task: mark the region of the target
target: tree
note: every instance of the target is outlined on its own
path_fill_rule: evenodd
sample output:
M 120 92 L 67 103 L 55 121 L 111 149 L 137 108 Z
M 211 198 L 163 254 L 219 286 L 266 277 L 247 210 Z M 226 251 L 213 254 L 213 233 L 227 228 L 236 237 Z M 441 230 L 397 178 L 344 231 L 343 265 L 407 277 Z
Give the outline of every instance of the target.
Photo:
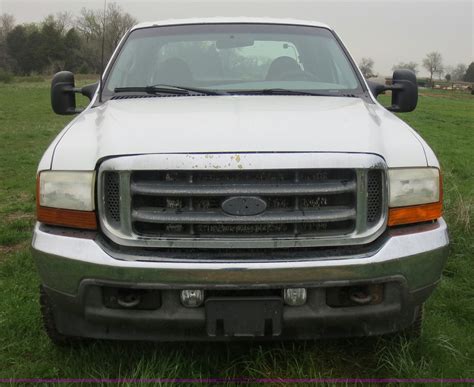
M 419 70 L 418 69 L 418 64 L 415 62 L 400 62 L 392 67 L 392 71 L 403 69 L 408 69 L 412 71 L 416 74 L 418 74 Z
M 7 14 L 2 14 L 0 17 L 0 67 L 5 69 L 9 69 L 11 65 L 11 59 L 8 54 L 7 49 L 7 37 L 9 33 L 13 30 L 15 23 L 14 16 Z
M 108 60 L 122 37 L 137 22 L 130 14 L 123 12 L 120 7 L 113 3 L 108 6 L 106 13 L 94 10 L 83 9 L 80 17 L 76 20 L 68 13 L 59 13 L 47 16 L 41 23 L 23 24 L 15 27 L 13 17 L 6 14 L 0 15 L 0 68 L 12 69 L 16 74 L 28 75 L 33 72 L 40 73 L 50 73 L 66 69 L 73 71 L 84 71 L 101 72 L 103 32 L 105 29 L 104 61 Z
M 443 68 L 442 57 L 440 53 L 438 52 L 432 52 L 428 54 L 427 54 L 425 58 L 424 60 L 423 58 L 423 67 L 429 72 L 430 76 L 430 82 L 432 85 L 433 81 L 433 75 L 437 74 L 441 76 L 443 72 Z
M 445 76 L 446 81 L 449 82 L 451 81 L 452 77 L 450 73 L 447 73 Z
M 15 25 L 15 20 L 13 16 L 9 14 L 3 13 L 5 14 L 0 15 L 0 36 L 5 37 L 9 34 L 8 33 L 12 31 Z
M 136 24 L 137 24 L 137 20 L 132 16 L 128 13 L 123 12 L 121 8 L 117 5 L 115 3 L 111 3 L 108 7 L 106 17 L 107 21 L 106 28 L 106 40 L 109 45 L 109 49 L 111 53 L 115 50 L 124 34 Z
M 57 22 L 57 21 L 54 17 L 50 16 L 43 21 L 40 32 L 41 34 L 41 45 L 40 49 L 41 53 L 41 57 L 40 61 L 43 62 L 43 69 L 48 65 L 48 73 L 58 72 L 64 69 L 66 54 L 66 49 L 64 39 L 62 24 Z
M 7 39 L 7 46 L 8 54 L 15 60 L 16 64 L 15 68 L 15 72 L 22 75 L 25 75 L 31 72 L 27 63 L 28 61 L 27 55 L 28 48 L 27 43 L 28 35 L 25 26 L 17 26 L 8 34 Z
M 61 33 L 63 35 L 65 35 L 70 29 L 74 27 L 75 23 L 75 21 L 73 15 L 68 12 L 58 12 L 54 18 L 54 20 L 56 27 Z
M 104 20 L 105 22 L 105 37 L 104 56 L 106 61 L 109 59 L 121 39 L 126 32 L 138 22 L 130 14 L 125 13 L 117 4 L 113 3 L 108 6 L 104 18 L 104 11 L 91 10 L 83 8 L 80 16 L 77 21 L 77 28 L 83 39 L 83 50 L 82 55 L 91 69 L 96 72 L 100 72 L 101 68 L 102 46 L 102 40 L 104 29 Z
M 44 57 L 42 53 L 43 40 L 40 31 L 36 26 L 30 25 L 26 26 L 21 24 L 21 26 L 17 26 L 7 35 L 7 44 L 8 54 L 14 59 L 15 63 L 13 70 L 17 75 L 30 75 L 33 71 L 42 72 L 45 64 Z
M 471 62 L 471 63 L 468 68 L 463 78 L 464 81 L 467 82 L 474 82 L 474 62 Z
M 462 81 L 467 70 L 467 66 L 463 64 L 459 64 L 454 68 L 453 68 L 451 72 L 450 71 L 451 75 L 453 81 Z
M 64 38 L 65 54 L 65 62 L 64 69 L 70 71 L 74 72 L 78 71 L 81 67 L 83 63 L 81 56 L 81 49 L 82 43 L 81 38 L 78 33 L 74 28 L 71 28 L 66 34 Z
M 363 75 L 366 79 L 377 76 L 373 73 L 374 62 L 373 59 L 369 58 L 362 58 L 359 65 L 361 71 Z
M 23 56 L 23 61 L 21 65 L 24 70 L 26 75 L 29 75 L 34 72 L 43 73 L 45 69 L 49 62 L 49 58 L 45 54 L 45 50 L 46 46 L 44 37 L 41 30 L 38 27 L 30 32 L 27 36 L 25 47 L 26 52 Z
M 15 60 L 14 72 L 21 75 L 29 75 L 33 72 L 40 73 L 46 72 L 50 73 L 63 70 L 65 65 L 65 60 L 68 56 L 65 44 L 65 37 L 63 33 L 63 22 L 59 22 L 52 16 L 48 16 L 39 24 L 25 24 L 14 28 L 7 36 L 7 47 L 9 55 Z

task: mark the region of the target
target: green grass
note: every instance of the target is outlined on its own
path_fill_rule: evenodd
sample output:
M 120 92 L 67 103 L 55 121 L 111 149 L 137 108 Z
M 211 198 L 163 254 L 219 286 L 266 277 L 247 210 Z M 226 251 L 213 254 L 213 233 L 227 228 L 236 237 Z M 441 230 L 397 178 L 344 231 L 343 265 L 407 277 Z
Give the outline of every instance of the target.
M 97 342 L 87 346 L 64 349 L 54 347 L 43 333 L 38 303 L 39 280 L 28 247 L 34 220 L 35 186 L 36 165 L 49 143 L 69 119 L 53 115 L 49 105 L 49 87 L 45 82 L 23 83 L 0 85 L 0 378 L 177 378 L 238 377 L 261 378 L 385 378 L 447 378 L 474 377 L 474 264 L 473 210 L 474 192 L 474 97 L 457 93 L 423 91 L 417 112 L 401 116 L 419 131 L 435 150 L 441 161 L 445 177 L 446 216 L 450 226 L 452 248 L 442 283 L 427 304 L 424 337 L 411 342 L 396 338 L 381 338 L 261 344 L 168 344 Z

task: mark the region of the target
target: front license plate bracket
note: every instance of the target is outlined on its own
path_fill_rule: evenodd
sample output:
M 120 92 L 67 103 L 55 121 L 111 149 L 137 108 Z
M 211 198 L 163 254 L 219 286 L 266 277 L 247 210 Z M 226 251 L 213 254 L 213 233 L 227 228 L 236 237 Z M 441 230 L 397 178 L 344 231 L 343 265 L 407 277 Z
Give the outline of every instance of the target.
M 224 336 L 225 337 L 256 337 L 277 336 L 281 335 L 282 329 L 282 319 L 283 303 L 281 298 L 277 297 L 253 298 L 243 297 L 241 298 L 211 298 L 207 300 L 205 305 L 206 311 L 206 327 L 208 335 L 214 337 Z

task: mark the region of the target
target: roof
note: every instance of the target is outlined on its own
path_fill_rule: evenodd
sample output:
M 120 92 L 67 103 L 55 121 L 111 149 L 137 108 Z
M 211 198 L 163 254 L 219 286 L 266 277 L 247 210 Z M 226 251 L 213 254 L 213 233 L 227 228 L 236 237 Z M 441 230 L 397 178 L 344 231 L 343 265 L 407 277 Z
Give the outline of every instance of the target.
M 170 19 L 151 22 L 144 22 L 135 26 L 132 30 L 151 27 L 160 26 L 195 24 L 239 23 L 271 24 L 297 25 L 319 27 L 331 29 L 328 25 L 314 21 L 297 19 L 278 18 L 256 17 L 213 17 L 211 18 L 197 18 L 175 19 Z

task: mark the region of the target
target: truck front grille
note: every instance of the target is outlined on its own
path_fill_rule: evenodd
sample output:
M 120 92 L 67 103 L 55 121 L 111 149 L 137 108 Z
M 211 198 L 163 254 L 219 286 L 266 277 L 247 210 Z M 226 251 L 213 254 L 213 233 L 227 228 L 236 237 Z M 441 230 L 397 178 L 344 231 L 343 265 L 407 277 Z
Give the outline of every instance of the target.
M 133 230 L 137 235 L 152 237 L 221 237 L 238 238 L 242 236 L 259 238 L 263 235 L 275 237 L 283 236 L 345 234 L 352 232 L 355 226 L 356 214 L 356 174 L 350 170 L 308 170 L 304 171 L 282 171 L 184 172 L 173 171 L 163 172 L 132 172 L 131 177 L 131 218 Z M 221 207 L 223 202 L 230 197 L 248 197 L 246 196 L 262 198 L 266 204 L 266 211 L 261 214 L 249 216 L 235 216 L 226 214 Z
M 101 223 L 105 232 L 114 242 L 128 246 L 179 248 L 277 248 L 349 245 L 360 236 L 365 237 L 381 230 L 386 217 L 385 170 L 381 168 L 360 169 L 356 168 L 249 170 L 143 170 L 117 170 L 115 167 L 101 172 L 99 186 Z M 227 200 L 249 198 L 263 204 L 263 210 L 255 213 L 232 213 L 222 204 Z

